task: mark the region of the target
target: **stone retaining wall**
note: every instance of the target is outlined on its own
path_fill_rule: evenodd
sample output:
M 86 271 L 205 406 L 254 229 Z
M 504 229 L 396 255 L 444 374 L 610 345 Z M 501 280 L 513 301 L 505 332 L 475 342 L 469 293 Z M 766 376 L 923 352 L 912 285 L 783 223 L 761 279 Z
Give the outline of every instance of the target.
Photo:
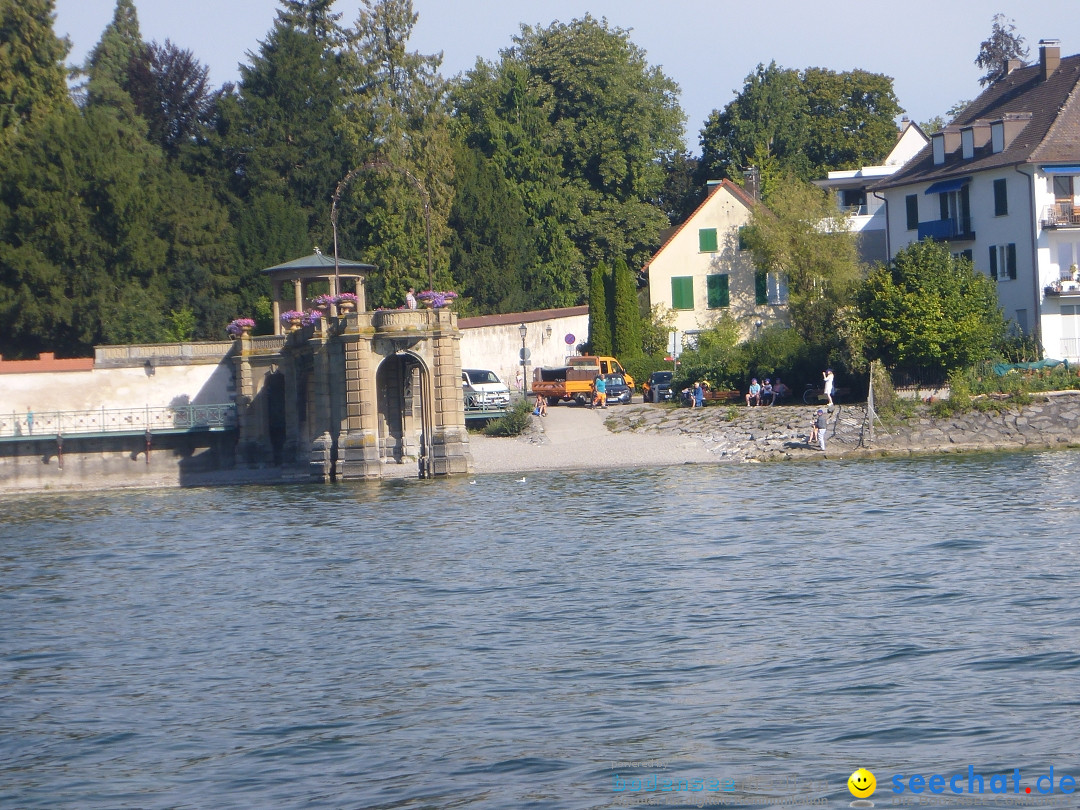
M 946 419 L 933 419 L 928 406 L 919 406 L 915 417 L 885 426 L 876 422 L 871 440 L 864 405 L 838 405 L 830 415 L 826 457 L 842 457 L 974 451 L 1057 448 L 1080 445 L 1080 392 L 1056 392 L 1046 395 L 1034 395 L 1032 404 L 999 412 L 984 413 L 973 411 Z M 820 451 L 807 443 L 815 407 L 791 406 L 747 408 L 742 406 L 712 406 L 701 409 L 677 408 L 648 405 L 634 405 L 615 410 L 606 422 L 611 430 L 670 434 L 699 439 L 719 461 L 758 461 L 821 457 Z

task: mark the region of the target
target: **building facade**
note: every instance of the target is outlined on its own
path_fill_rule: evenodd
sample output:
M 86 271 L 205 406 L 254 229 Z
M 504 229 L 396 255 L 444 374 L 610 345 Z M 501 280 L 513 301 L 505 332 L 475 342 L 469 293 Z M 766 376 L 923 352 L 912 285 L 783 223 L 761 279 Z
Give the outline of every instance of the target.
M 740 229 L 748 223 L 756 201 L 749 193 L 729 180 L 712 182 L 705 200 L 681 225 L 676 228 L 643 268 L 647 276 L 651 305 L 661 304 L 675 312 L 675 330 L 690 337 L 713 326 L 727 313 L 738 323 L 742 340 L 752 336 L 767 325 L 788 323 L 786 280 L 778 275 L 756 272 L 750 252 L 741 246 Z
M 1005 74 L 991 85 L 899 171 L 870 189 L 885 202 L 889 258 L 914 241 L 930 238 L 948 243 L 953 253 L 971 258 L 976 269 L 996 280 L 1000 304 L 1014 328 L 1040 341 L 1047 357 L 1080 361 L 1080 286 L 1075 279 L 1080 257 L 1080 210 L 1077 206 L 1076 186 L 1080 173 L 1080 54 L 1061 58 L 1058 40 L 1042 40 L 1039 63 L 1027 67 L 1013 61 Z

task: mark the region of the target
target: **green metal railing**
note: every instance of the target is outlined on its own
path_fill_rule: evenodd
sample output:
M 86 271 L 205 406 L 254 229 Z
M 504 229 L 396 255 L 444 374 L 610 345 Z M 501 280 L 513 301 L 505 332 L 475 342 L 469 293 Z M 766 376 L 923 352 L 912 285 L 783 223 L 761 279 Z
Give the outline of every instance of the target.
M 231 403 L 134 408 L 36 412 L 0 414 L 0 440 L 22 440 L 42 438 L 158 433 L 177 433 L 233 430 L 236 426 L 236 406 Z

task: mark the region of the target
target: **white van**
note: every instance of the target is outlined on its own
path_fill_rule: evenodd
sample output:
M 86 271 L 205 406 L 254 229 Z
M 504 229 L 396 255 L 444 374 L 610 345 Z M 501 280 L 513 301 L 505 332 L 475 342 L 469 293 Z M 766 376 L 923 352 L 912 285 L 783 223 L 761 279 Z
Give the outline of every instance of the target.
M 510 391 L 507 385 L 501 381 L 495 373 L 489 370 L 475 369 L 462 369 L 462 385 L 466 408 L 491 407 L 504 407 L 508 405 L 510 400 Z

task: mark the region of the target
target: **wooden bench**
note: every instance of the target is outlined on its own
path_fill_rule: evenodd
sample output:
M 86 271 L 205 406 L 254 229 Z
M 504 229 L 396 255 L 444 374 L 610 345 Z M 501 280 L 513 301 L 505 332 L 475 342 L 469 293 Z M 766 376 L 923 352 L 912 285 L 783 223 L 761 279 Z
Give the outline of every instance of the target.
M 704 402 L 737 402 L 742 399 L 742 395 L 740 391 L 736 390 L 720 390 L 706 389 L 704 393 Z

